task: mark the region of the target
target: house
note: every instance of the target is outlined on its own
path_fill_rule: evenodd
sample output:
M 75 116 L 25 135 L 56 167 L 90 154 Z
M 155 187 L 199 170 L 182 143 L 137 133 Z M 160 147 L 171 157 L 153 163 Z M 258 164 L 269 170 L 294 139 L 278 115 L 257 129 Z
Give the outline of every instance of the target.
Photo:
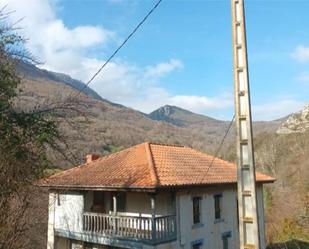
M 149 143 L 143 143 L 104 157 L 89 154 L 85 164 L 62 172 L 43 180 L 40 184 L 49 188 L 48 249 L 86 249 L 121 248 L 196 249 L 200 248 L 215 249 L 238 249 L 237 181 L 235 165 L 184 146 Z M 257 173 L 257 194 L 259 213 L 260 237 L 262 248 L 265 248 L 263 201 L 263 184 L 273 182 L 274 178 Z

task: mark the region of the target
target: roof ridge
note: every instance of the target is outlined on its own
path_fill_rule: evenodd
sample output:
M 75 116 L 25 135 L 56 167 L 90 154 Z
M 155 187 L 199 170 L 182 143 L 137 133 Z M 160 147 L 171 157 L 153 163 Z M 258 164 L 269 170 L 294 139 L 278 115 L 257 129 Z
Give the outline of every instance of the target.
M 153 142 L 146 142 L 146 143 L 154 145 L 164 146 L 177 147 L 185 147 L 183 148 L 188 147 L 183 145 L 177 144 L 171 144 L 167 143 Z M 190 148 L 189 146 L 188 148 Z
M 159 185 L 159 181 L 157 172 L 155 166 L 151 149 L 150 144 L 153 144 L 149 142 L 145 142 L 145 148 L 147 156 L 147 159 L 150 171 L 151 178 L 153 181 L 155 185 Z

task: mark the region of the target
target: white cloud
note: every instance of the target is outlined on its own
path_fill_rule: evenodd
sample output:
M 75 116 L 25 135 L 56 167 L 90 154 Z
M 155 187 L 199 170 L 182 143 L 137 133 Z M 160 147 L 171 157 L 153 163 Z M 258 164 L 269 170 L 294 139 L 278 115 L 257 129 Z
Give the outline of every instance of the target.
M 13 22 L 23 17 L 25 17 L 19 25 L 23 28 L 20 31 L 25 37 L 29 39 L 26 46 L 40 61 L 45 62 L 44 67 L 51 70 L 67 73 L 80 65 L 80 61 L 84 59 L 87 49 L 98 46 L 102 46 L 112 40 L 114 36 L 113 32 L 102 27 L 85 25 L 72 28 L 67 27 L 61 19 L 57 18 L 54 7 L 51 3 L 55 3 L 47 0 L 29 0 L 25 1 L 15 0 L 4 0 L 4 4 L 8 5 L 7 9 L 16 11 L 10 16 Z
M 150 88 L 144 97 L 144 101 L 137 101 L 135 104 L 134 100 L 131 105 L 136 107 L 146 113 L 148 113 L 166 104 L 171 105 L 177 106 L 191 111 L 197 113 L 208 115 L 214 115 L 218 111 L 225 111 L 229 109 L 233 106 L 233 101 L 231 96 L 227 96 L 223 95 L 215 97 L 200 96 L 192 95 L 172 95 L 170 94 L 162 88 Z M 127 104 L 130 106 L 130 103 Z
M 284 117 L 290 114 L 298 111 L 301 110 L 305 103 L 303 102 L 292 99 L 284 99 L 286 100 L 281 100 L 275 101 L 253 106 L 253 119 L 256 120 L 272 120 Z
M 229 109 L 233 104 L 233 98 L 231 94 L 224 93 L 219 96 L 213 97 L 189 95 L 174 95 L 169 93 L 165 88 L 160 85 L 160 78 L 170 73 L 183 67 L 183 63 L 181 61 L 172 59 L 172 60 L 143 68 L 126 63 L 111 63 L 105 68 L 103 73 L 98 75 L 98 77 L 93 81 L 92 86 L 100 95 L 112 101 L 120 103 L 135 109 L 137 109 L 147 113 L 166 104 L 174 105 L 196 112 L 206 114 L 213 111 Z M 97 69 L 104 62 L 96 59 L 90 59 L 84 62 L 85 69 L 90 74 L 85 78 L 89 78 Z M 76 74 L 76 77 L 83 76 Z
M 189 95 L 185 95 L 171 96 L 170 99 L 170 103 L 174 105 L 189 109 L 190 110 L 200 113 L 206 113 L 210 111 L 223 110 L 225 110 L 233 106 L 233 98 L 232 94 L 225 93 L 221 95 L 214 97 L 199 96 Z
M 3 0 L 8 4 L 8 8 L 16 11 L 12 17 L 13 21 L 21 17 L 25 17 L 21 24 L 25 28 L 21 31 L 29 38 L 28 47 L 37 57 L 45 63 L 43 67 L 47 69 L 68 74 L 75 78 L 85 81 L 89 80 L 94 73 L 101 67 L 104 61 L 95 57 L 91 57 L 86 53 L 92 48 L 103 47 L 110 42 L 116 42 L 116 33 L 103 27 L 86 25 L 72 28 L 67 27 L 63 21 L 57 17 L 55 9 L 57 2 L 45 0 L 29 0 L 25 1 L 15 0 Z M 118 60 L 111 62 L 93 82 L 90 86 L 94 89 L 103 97 L 111 101 L 117 102 L 145 112 L 149 112 L 166 104 L 175 105 L 195 112 L 207 114 L 217 110 L 224 111 L 231 108 L 233 104 L 232 96 L 224 93 L 218 96 L 210 97 L 206 96 L 184 95 L 174 95 L 170 93 L 162 86 L 161 82 L 162 78 L 173 72 L 178 71 L 184 68 L 183 62 L 173 57 L 172 59 L 152 65 L 141 67 L 125 61 Z
M 183 65 L 182 61 L 175 59 L 171 59 L 170 61 L 157 64 L 157 65 L 149 67 L 146 72 L 146 76 L 150 78 L 153 77 L 157 78 L 162 77 L 171 72 L 177 69 L 182 69 L 184 65 Z
M 309 47 L 307 47 L 303 45 L 299 45 L 299 47 L 298 45 L 292 54 L 292 58 L 293 58 L 300 62 L 309 62 Z

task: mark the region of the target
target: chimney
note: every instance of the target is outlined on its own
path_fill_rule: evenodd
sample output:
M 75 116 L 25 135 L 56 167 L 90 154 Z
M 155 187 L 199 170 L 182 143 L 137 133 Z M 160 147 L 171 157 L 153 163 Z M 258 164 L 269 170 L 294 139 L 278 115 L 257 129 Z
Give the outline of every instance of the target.
M 89 154 L 87 155 L 86 156 L 86 163 L 89 163 L 98 159 L 100 156 L 96 154 Z

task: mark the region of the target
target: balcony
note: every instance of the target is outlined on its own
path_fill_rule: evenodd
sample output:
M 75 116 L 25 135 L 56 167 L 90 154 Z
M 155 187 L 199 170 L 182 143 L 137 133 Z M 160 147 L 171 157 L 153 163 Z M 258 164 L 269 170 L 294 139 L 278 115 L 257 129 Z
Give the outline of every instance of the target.
M 174 215 L 154 216 L 156 217 L 149 216 L 147 217 L 123 215 L 119 214 L 103 214 L 99 213 L 85 212 L 83 215 L 83 231 L 90 234 L 95 235 L 123 239 L 141 242 L 153 245 L 166 242 L 171 241 L 176 239 L 176 216 Z
M 103 245 L 121 248 L 129 248 L 140 249 L 145 245 L 154 246 L 163 243 L 173 243 L 177 237 L 176 211 L 175 198 L 174 194 L 169 192 L 160 192 L 155 194 L 142 192 L 134 192 L 87 191 L 83 192 L 72 192 L 61 195 L 54 196 L 53 209 L 54 207 L 54 232 L 56 236 L 98 245 Z

